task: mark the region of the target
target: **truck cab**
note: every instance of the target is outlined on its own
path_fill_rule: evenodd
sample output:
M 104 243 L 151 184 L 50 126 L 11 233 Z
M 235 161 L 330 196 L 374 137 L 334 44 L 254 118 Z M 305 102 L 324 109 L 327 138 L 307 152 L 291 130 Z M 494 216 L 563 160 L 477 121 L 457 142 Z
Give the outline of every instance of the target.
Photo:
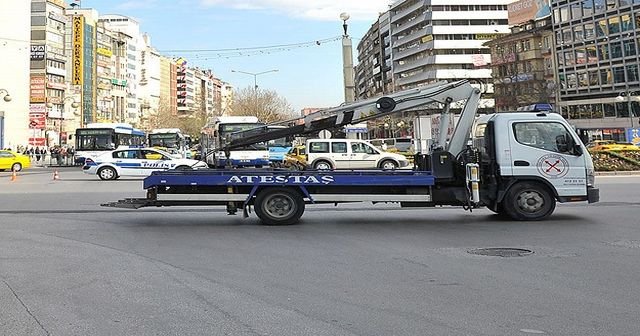
M 478 149 L 482 182 L 480 195 L 483 203 L 496 212 L 508 211 L 510 216 L 523 219 L 534 218 L 544 218 L 554 210 L 556 201 L 561 202 L 586 201 L 591 203 L 599 201 L 598 190 L 594 188 L 594 166 L 589 152 L 569 123 L 558 114 L 546 112 L 533 113 L 525 112 L 501 113 L 482 116 L 476 120 L 472 134 L 474 147 Z

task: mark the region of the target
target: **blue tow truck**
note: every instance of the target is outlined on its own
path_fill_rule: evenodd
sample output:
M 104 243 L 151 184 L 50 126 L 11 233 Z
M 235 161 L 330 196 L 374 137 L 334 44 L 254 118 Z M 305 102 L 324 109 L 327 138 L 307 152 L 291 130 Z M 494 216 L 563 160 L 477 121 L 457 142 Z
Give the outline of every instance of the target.
M 359 123 L 435 103 L 442 107 L 442 129 L 448 129 L 448 113 L 453 102 L 463 102 L 459 120 L 449 140 L 443 131 L 429 152 L 416 154 L 413 170 L 316 170 L 294 171 L 282 169 L 215 169 L 155 172 L 144 180 L 145 198 L 131 198 L 104 204 L 106 206 L 134 209 L 151 206 L 225 206 L 228 214 L 235 214 L 240 210 L 247 217 L 252 206 L 264 225 L 288 225 L 297 223 L 308 205 L 325 203 L 370 202 L 393 202 L 405 207 L 459 206 L 467 210 L 483 206 L 514 220 L 542 220 L 552 215 L 557 202 L 599 202 L 599 192 L 594 183 L 594 169 L 591 157 L 573 129 L 560 115 L 547 111 L 500 113 L 475 117 L 482 90 L 465 80 L 448 83 L 444 82 L 317 112 L 306 116 L 288 128 L 249 130 L 229 137 L 225 150 L 294 135 L 302 135 Z

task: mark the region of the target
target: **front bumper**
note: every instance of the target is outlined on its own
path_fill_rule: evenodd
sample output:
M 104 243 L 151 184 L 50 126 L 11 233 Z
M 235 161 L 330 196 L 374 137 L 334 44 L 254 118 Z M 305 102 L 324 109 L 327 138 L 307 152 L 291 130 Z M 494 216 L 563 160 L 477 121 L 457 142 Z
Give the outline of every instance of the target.
M 600 201 L 599 189 L 592 187 L 587 187 L 587 197 L 588 203 L 595 203 Z

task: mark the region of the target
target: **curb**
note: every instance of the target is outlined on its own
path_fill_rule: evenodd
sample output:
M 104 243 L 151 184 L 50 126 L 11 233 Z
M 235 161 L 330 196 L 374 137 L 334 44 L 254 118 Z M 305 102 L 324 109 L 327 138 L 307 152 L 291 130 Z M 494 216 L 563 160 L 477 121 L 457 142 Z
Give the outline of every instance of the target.
M 604 171 L 600 172 L 595 172 L 596 177 L 597 176 L 631 176 L 640 175 L 640 171 Z

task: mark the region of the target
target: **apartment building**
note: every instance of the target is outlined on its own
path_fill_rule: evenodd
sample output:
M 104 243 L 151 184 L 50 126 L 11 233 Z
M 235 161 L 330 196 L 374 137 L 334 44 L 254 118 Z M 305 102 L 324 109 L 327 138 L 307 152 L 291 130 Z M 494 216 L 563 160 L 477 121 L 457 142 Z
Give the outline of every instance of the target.
M 115 78 L 116 71 L 115 67 L 114 42 L 116 34 L 106 27 L 103 21 L 98 21 L 96 28 L 96 91 L 97 103 L 96 122 L 116 122 L 115 105 L 115 99 L 113 91 L 114 87 L 113 79 Z
M 221 82 L 220 103 L 221 106 L 220 113 L 221 116 L 229 116 L 231 113 L 232 106 L 234 98 L 234 87 L 229 83 L 225 82 Z
M 357 101 L 385 94 L 393 91 L 391 64 L 391 46 L 389 12 L 386 12 L 380 15 L 357 45 L 358 57 L 358 63 L 355 68 L 356 96 Z
M 390 8 L 390 26 L 393 85 L 396 90 L 406 89 L 443 80 L 451 80 L 470 79 L 488 84 L 488 90 L 481 102 L 480 110 L 489 112 L 494 110 L 491 70 L 487 65 L 490 61 L 490 52 L 488 47 L 482 44 L 502 34 L 509 33 L 508 25 L 507 6 L 513 0 L 477 0 L 470 4 L 460 4 L 446 0 L 405 0 L 394 3 Z
M 167 109 L 171 115 L 177 115 L 177 78 L 176 65 L 175 61 L 168 57 L 160 56 L 160 109 Z
M 548 103 L 555 104 L 555 69 L 553 57 L 553 35 L 551 17 L 548 15 L 542 18 L 529 20 L 510 26 L 511 33 L 504 35 L 485 43 L 491 50 L 491 65 L 494 87 L 495 108 L 497 112 L 510 111 L 515 111 L 520 107 L 538 103 Z
M 639 44 L 640 0 L 552 0 L 551 5 L 556 44 L 555 51 L 558 69 L 558 82 L 559 104 L 562 115 L 575 125 L 584 141 L 588 141 L 596 139 L 631 140 L 631 134 L 640 124 L 640 103 Z

